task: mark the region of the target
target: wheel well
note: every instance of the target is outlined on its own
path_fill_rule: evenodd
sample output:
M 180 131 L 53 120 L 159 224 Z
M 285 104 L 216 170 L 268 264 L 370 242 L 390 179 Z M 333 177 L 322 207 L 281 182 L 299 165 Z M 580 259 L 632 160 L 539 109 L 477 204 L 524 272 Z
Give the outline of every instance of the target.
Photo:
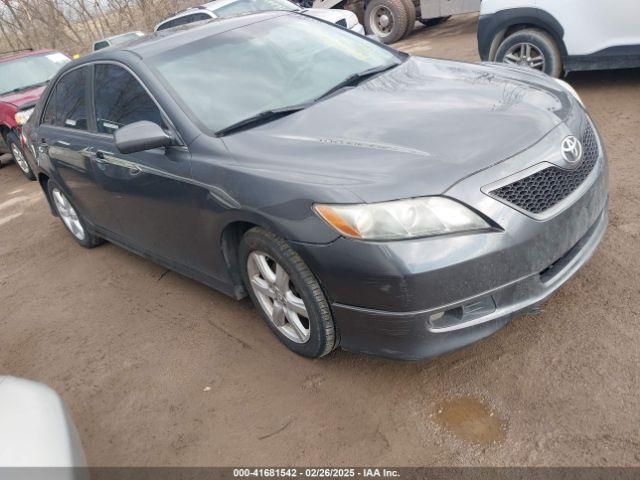
M 0 125 L 0 135 L 2 138 L 2 140 L 6 140 L 6 138 L 11 129 L 5 125 Z
M 252 228 L 258 225 L 249 222 L 239 221 L 227 225 L 221 235 L 220 245 L 229 275 L 233 283 L 235 296 L 239 299 L 244 298 L 247 294 L 242 278 L 241 274 L 239 258 L 239 246 L 243 235 Z

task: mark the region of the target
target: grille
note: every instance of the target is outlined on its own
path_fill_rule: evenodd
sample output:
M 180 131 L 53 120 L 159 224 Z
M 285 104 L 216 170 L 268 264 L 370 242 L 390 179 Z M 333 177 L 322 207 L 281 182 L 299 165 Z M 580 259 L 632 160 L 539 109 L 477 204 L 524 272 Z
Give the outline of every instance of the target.
M 347 21 L 345 19 L 341 19 L 337 21 L 336 20 L 335 24 L 345 28 L 347 27 Z
M 541 213 L 557 204 L 567 197 L 580 186 L 593 170 L 599 155 L 599 150 L 595 135 L 591 126 L 587 124 L 583 134 L 582 142 L 583 148 L 583 159 L 581 165 L 576 169 L 568 170 L 553 166 L 549 167 L 517 181 L 492 191 L 492 195 L 500 198 L 526 211 L 536 214 Z

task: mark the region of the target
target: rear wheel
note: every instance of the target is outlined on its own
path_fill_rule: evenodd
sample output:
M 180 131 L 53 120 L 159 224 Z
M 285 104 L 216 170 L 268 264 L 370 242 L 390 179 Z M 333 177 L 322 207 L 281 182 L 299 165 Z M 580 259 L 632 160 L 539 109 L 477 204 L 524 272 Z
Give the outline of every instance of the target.
M 304 356 L 313 358 L 326 355 L 335 348 L 335 330 L 331 311 L 323 292 L 314 276 L 302 259 L 284 240 L 261 228 L 257 227 L 248 231 L 241 240 L 239 252 L 243 281 L 255 306 L 259 309 L 265 321 L 281 342 L 294 352 Z
M 48 194 L 58 215 L 67 229 L 75 240 L 81 245 L 86 248 L 92 248 L 104 242 L 101 238 L 91 233 L 88 229 L 86 223 L 78 211 L 61 189 L 56 183 L 50 180 L 47 185 Z
M 371 0 L 367 5 L 365 11 L 365 28 L 367 33 L 376 35 L 382 43 L 389 44 L 393 43 L 401 39 L 405 34 L 409 27 L 409 13 L 404 0 Z
M 412 0 L 403 0 L 407 14 L 407 27 L 405 32 L 402 38 L 409 36 L 412 32 L 415 26 L 416 18 L 417 20 L 416 11 L 416 7 Z
M 529 67 L 547 74 L 554 77 L 559 77 L 562 72 L 563 66 L 561 53 L 554 39 L 547 32 L 537 29 L 525 29 L 516 32 L 503 39 L 496 51 L 495 61 L 510 64 Z
M 16 164 L 21 172 L 27 179 L 31 180 L 35 180 L 35 176 L 26 156 L 22 150 L 19 139 L 15 133 L 11 132 L 6 136 L 6 142 L 13 157 Z

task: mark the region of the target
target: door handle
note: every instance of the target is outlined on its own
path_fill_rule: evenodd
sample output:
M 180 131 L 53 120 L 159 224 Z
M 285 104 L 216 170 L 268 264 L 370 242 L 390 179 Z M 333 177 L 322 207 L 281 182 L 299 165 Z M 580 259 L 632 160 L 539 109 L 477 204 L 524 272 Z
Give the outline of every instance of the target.
M 97 150 L 94 154 L 94 156 L 96 163 L 101 164 L 106 164 L 110 163 L 105 156 L 112 155 L 108 152 L 106 152 L 101 150 Z

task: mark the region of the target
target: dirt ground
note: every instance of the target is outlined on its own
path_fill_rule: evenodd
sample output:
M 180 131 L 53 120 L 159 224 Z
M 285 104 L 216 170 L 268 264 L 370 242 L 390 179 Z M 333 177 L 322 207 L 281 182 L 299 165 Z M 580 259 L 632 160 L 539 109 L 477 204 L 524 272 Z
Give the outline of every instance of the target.
M 13 163 L 0 170 L 0 373 L 32 378 L 49 384 L 63 396 L 79 429 L 90 465 L 382 465 L 405 466 L 442 465 L 577 465 L 628 466 L 640 463 L 640 70 L 573 74 L 568 79 L 583 97 L 604 138 L 611 165 L 611 223 L 605 239 L 592 260 L 544 306 L 543 314 L 519 318 L 494 336 L 461 351 L 422 363 L 402 363 L 339 351 L 317 362 L 299 358 L 280 345 L 247 300 L 240 303 L 110 244 L 88 252 L 75 244 L 60 222 L 49 214 L 37 183 L 26 182 Z M 477 61 L 474 16 L 463 16 L 431 29 L 420 27 L 398 47 L 415 54 Z

